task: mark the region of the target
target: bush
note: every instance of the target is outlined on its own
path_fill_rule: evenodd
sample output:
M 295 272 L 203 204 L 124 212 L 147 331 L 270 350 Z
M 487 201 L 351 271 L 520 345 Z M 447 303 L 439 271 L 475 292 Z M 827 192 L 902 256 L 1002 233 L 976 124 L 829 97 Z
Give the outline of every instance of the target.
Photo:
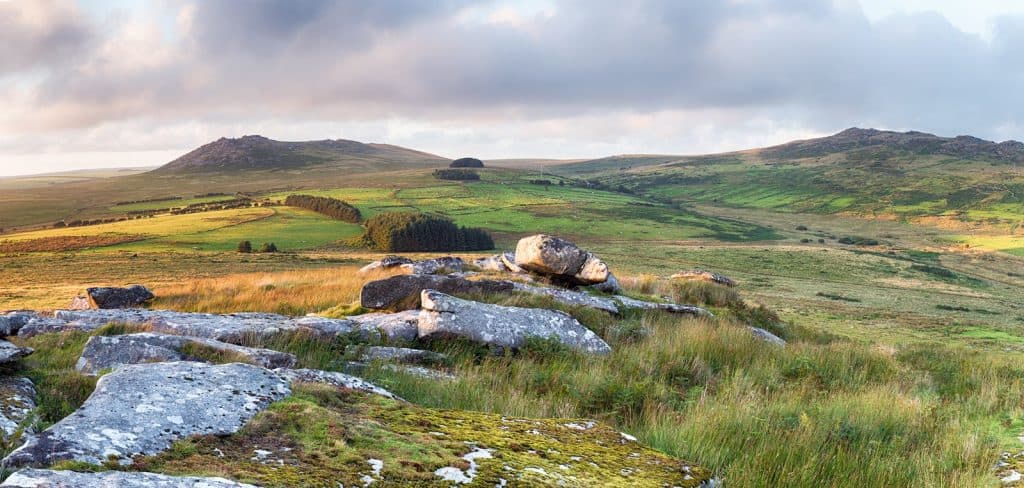
M 375 216 L 367 220 L 365 233 L 361 238 L 361 244 L 383 251 L 398 252 L 421 251 L 454 251 L 487 250 L 495 248 L 490 235 L 483 229 L 459 227 L 446 217 L 415 212 L 386 212 Z
M 252 253 L 253 251 L 252 245 L 250 241 L 246 240 L 238 243 L 237 251 L 241 253 Z
M 450 165 L 451 168 L 483 168 L 484 166 L 483 162 L 477 158 L 466 157 L 454 160 Z
M 360 211 L 355 207 L 342 200 L 326 197 L 320 197 L 308 195 L 289 195 L 285 200 L 285 205 L 294 207 L 305 208 L 338 220 L 353 223 L 358 223 L 362 220 Z
M 259 252 L 264 253 L 274 253 L 278 252 L 278 250 L 277 246 L 273 243 L 264 243 L 261 247 Z
M 839 243 L 848 245 L 871 246 L 875 246 L 879 245 L 879 241 L 875 239 L 856 236 L 844 236 L 838 240 Z
M 434 177 L 443 180 L 470 181 L 480 180 L 480 176 L 475 171 L 462 169 L 438 169 L 433 172 Z

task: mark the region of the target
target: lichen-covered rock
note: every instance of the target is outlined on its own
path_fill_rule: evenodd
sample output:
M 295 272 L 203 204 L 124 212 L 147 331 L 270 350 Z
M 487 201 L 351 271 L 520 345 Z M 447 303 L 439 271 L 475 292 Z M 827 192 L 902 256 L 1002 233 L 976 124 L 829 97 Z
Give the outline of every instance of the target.
M 498 487 L 503 486 L 534 486 L 696 488 L 712 478 L 706 469 L 648 448 L 619 431 L 596 421 L 573 419 L 528 419 L 474 411 L 434 410 L 361 393 L 334 393 L 313 385 L 299 385 L 294 388 L 298 394 L 276 404 L 258 416 L 247 429 L 225 438 L 208 436 L 190 441 L 185 449 L 168 452 L 151 460 L 139 459 L 138 467 L 171 474 L 214 475 L 233 477 L 268 486 L 405 486 L 450 488 L 454 486 Z M 308 435 L 327 427 L 345 434 L 344 455 L 338 456 L 338 436 Z
M 205 356 L 216 356 L 223 362 L 242 362 L 268 368 L 287 368 L 296 366 L 296 358 L 292 354 L 265 349 L 245 347 L 203 338 L 180 336 L 156 333 L 137 333 L 117 336 L 96 336 L 90 337 L 76 365 L 76 369 L 83 374 L 94 375 L 104 370 L 131 364 L 178 361 L 203 361 Z
M 207 478 L 170 476 L 152 473 L 109 471 L 93 473 L 84 472 L 25 469 L 11 475 L 0 487 L 31 488 L 223 488 L 259 488 L 253 485 L 234 482 L 223 478 L 211 477 Z
M 0 377 L 0 427 L 5 441 L 9 440 L 11 436 L 15 434 L 36 407 L 36 392 L 33 382 L 27 378 L 8 376 Z M 31 434 L 31 428 L 29 428 L 25 434 Z
M 436 352 L 418 349 L 380 346 L 350 346 L 346 349 L 346 353 L 354 356 L 356 360 L 368 362 L 375 361 L 392 362 L 396 363 L 420 365 L 433 365 L 440 364 L 446 361 L 447 357 L 444 355 Z
M 474 266 L 482 270 L 486 271 L 507 272 L 511 270 L 503 263 L 500 253 L 495 255 L 481 258 L 479 258 L 473 261 Z
M 513 286 L 510 282 L 489 280 L 472 281 L 461 277 L 442 275 L 399 275 L 381 280 L 371 281 L 363 285 L 360 295 L 360 303 L 362 307 L 373 309 L 384 309 L 396 311 L 419 309 L 421 292 L 426 289 L 433 289 L 449 294 L 507 293 L 512 291 Z
M 348 317 L 350 320 L 357 324 L 360 330 L 376 331 L 380 338 L 384 338 L 391 341 L 415 341 L 418 336 L 418 310 L 410 310 L 396 313 L 371 313 Z
M 755 338 L 762 340 L 776 346 L 783 347 L 787 344 L 785 340 L 764 329 L 755 327 L 750 327 L 751 332 Z
M 402 400 L 389 391 L 361 378 L 338 372 L 309 369 L 278 369 L 274 371 L 292 383 L 315 383 L 327 385 L 370 393 L 397 400 Z
M 587 353 L 604 354 L 612 350 L 597 334 L 582 325 L 571 316 L 560 311 L 492 305 L 460 299 L 432 290 L 424 290 L 421 297 L 422 307 L 419 318 L 418 331 L 420 339 L 441 339 L 447 337 L 462 337 L 478 343 L 505 348 L 521 348 L 529 338 L 556 339 L 567 346 Z
M 662 303 L 639 300 L 621 295 L 617 295 L 612 298 L 624 309 L 657 310 L 680 314 L 687 314 L 702 317 L 713 317 L 714 315 L 709 311 L 700 307 L 670 303 Z
M 620 310 L 615 301 L 609 298 L 600 297 L 581 292 L 564 289 L 535 286 L 516 282 L 513 284 L 515 291 L 537 295 L 548 296 L 560 303 L 571 306 L 581 306 L 598 310 L 613 314 L 619 314 Z
M 24 347 L 20 347 L 12 343 L 5 340 L 0 340 L 0 365 L 12 363 L 34 352 L 31 348 Z
M 528 271 L 551 277 L 556 280 L 571 283 L 590 285 L 607 281 L 609 272 L 607 265 L 594 255 L 578 247 L 570 241 L 544 234 L 540 234 L 523 238 L 517 244 L 515 255 L 515 264 Z
M 514 253 L 508 252 L 507 251 L 500 254 L 500 259 L 510 273 L 520 274 L 525 273 L 525 270 L 516 264 L 516 258 Z
M 39 314 L 29 311 L 12 311 L 0 316 L 0 337 L 4 337 L 16 335 L 20 329 L 32 320 L 42 318 Z
M 174 441 L 196 434 L 226 435 L 235 432 L 247 421 L 274 401 L 286 397 L 290 392 L 288 382 L 280 375 L 264 368 L 240 363 L 214 365 L 192 362 L 168 362 L 124 366 L 100 378 L 93 393 L 75 413 L 56 423 L 7 456 L 4 461 L 6 467 L 48 466 L 59 461 L 72 460 L 96 464 L 109 460 L 130 463 L 133 456 L 157 454 L 169 448 Z
M 93 308 L 108 309 L 135 308 L 151 300 L 156 296 L 147 288 L 141 285 L 132 285 L 124 288 L 118 287 L 94 287 L 86 289 L 86 295 L 90 304 Z
M 592 289 L 603 293 L 612 294 L 619 294 L 623 291 L 620 283 L 614 275 L 609 272 L 607 280 L 605 282 L 596 284 L 591 286 Z
M 410 264 L 413 262 L 411 259 L 399 256 L 386 256 L 380 260 L 372 262 L 358 270 L 357 274 L 362 275 L 366 275 L 373 272 L 387 270 L 405 264 Z
M 446 256 L 442 257 L 413 262 L 400 265 L 400 268 L 404 271 L 411 274 L 435 274 L 445 272 L 449 273 L 462 271 L 465 265 L 463 259 L 456 257 Z
M 736 282 L 730 278 L 723 275 L 703 270 L 690 270 L 677 273 L 670 276 L 670 279 L 674 280 L 691 281 L 704 281 L 718 284 L 729 287 L 733 287 L 736 286 Z

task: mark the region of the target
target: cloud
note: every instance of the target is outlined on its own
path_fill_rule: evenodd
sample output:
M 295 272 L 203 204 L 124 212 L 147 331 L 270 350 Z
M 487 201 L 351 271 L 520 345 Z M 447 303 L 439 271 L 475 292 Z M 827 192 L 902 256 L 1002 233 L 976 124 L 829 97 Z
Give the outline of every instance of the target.
M 89 23 L 70 2 L 55 0 L 39 0 L 28 2 L 0 2 L 0 78 L 3 75 L 69 61 L 72 57 L 87 50 L 96 34 Z
M 10 108 L 0 115 L 0 125 L 13 146 L 51 132 L 78 137 L 98 127 L 186 127 L 197 122 L 213 131 L 263 120 L 278 128 L 305 121 L 335 128 L 376 127 L 381 137 L 397 126 L 418 128 L 411 142 L 425 146 L 430 136 L 455 143 L 455 137 L 498 138 L 502 147 L 538 149 L 540 140 L 581 148 L 648 150 L 679 142 L 679 153 L 713 140 L 728 147 L 729 142 L 708 132 L 728 134 L 733 145 L 764 139 L 744 131 L 764 130 L 778 136 L 827 132 L 855 124 L 996 137 L 1024 124 L 1024 95 L 1017 89 L 1024 76 L 1024 17 L 997 18 L 991 40 L 960 30 L 937 13 L 898 14 L 870 21 L 856 2 L 823 0 L 735 0 L 724 2 L 553 0 L 543 2 L 382 0 L 378 1 L 202 1 L 170 4 L 155 18 L 134 18 L 101 36 L 72 6 L 58 3 L 0 2 L 0 9 L 18 10 L 0 19 L 46 19 L 40 22 L 15 20 L 14 34 L 38 54 L 0 55 L 0 70 L 13 70 L 15 81 L 0 80 L 0 102 Z M 449 137 L 423 127 L 441 127 Z M 546 130 L 560 135 L 541 139 Z M 165 34 L 170 21 L 175 35 Z

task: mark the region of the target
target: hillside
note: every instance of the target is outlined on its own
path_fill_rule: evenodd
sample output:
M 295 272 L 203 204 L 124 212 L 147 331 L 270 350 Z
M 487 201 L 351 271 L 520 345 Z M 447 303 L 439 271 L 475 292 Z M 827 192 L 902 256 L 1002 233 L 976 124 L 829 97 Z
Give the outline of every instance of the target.
M 841 212 L 861 216 L 906 219 L 936 219 L 953 224 L 1016 227 L 1024 213 L 1024 171 L 1018 165 L 1024 161 L 1024 144 L 1016 141 L 997 143 L 968 136 L 948 138 L 920 132 L 897 132 L 852 128 L 830 136 L 739 152 L 694 156 L 621 156 L 553 167 L 554 172 L 595 180 L 606 185 L 666 201 L 699 203 L 723 207 L 832 214 Z
M 380 170 L 389 169 L 438 166 L 447 162 L 445 158 L 423 152 L 385 144 L 369 144 L 343 139 L 296 142 L 274 140 L 258 135 L 248 135 L 240 138 L 222 138 L 199 147 L 155 170 L 155 174 L 177 174 L 191 172 L 225 172 L 249 170 L 267 170 L 299 168 L 320 165 L 339 165 L 356 161 L 377 166 Z

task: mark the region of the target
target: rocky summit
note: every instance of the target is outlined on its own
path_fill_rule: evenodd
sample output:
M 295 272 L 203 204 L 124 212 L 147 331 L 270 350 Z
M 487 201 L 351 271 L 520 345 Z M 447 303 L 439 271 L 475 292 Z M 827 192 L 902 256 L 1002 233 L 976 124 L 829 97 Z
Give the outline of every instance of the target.
M 283 377 L 269 370 L 245 364 L 210 365 L 192 362 L 167 362 L 124 366 L 100 378 L 93 393 L 75 414 L 64 419 L 32 438 L 5 458 L 4 464 L 11 467 L 30 466 L 44 467 L 65 460 L 99 464 L 112 460 L 130 464 L 134 456 L 157 454 L 169 448 L 174 441 L 193 435 L 225 435 L 236 431 L 247 421 L 274 401 L 286 397 L 290 391 L 288 383 Z

